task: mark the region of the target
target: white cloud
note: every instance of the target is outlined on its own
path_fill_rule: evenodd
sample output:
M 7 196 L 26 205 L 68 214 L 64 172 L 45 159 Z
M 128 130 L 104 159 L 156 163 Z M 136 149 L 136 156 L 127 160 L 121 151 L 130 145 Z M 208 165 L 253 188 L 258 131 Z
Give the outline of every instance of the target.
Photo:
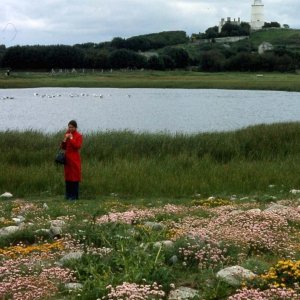
M 250 21 L 251 0 L 240 2 L 233 0 L 224 1 L 218 0 L 149 0 L 145 1 L 137 0 L 88 0 L 84 1 L 74 0 L 46 0 L 42 1 L 34 0 L 1 0 L 0 9 L 0 43 L 4 43 L 8 46 L 19 44 L 71 44 L 87 42 L 97 42 L 106 41 L 118 36 L 125 38 L 136 35 L 171 30 L 184 30 L 189 34 L 203 32 L 209 27 L 217 25 L 220 19 L 229 17 L 236 18 L 240 17 L 242 21 Z M 276 21 L 282 24 L 286 23 L 295 28 L 300 28 L 300 21 L 298 14 L 300 7 L 299 0 L 286 0 L 283 5 L 281 0 L 263 0 L 265 7 L 265 21 Z

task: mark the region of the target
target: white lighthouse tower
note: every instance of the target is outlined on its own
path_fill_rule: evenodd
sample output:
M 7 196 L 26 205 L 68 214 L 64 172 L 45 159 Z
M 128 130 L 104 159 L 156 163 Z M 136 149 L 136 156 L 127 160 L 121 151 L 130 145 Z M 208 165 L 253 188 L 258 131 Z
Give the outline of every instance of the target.
M 261 29 L 264 24 L 264 5 L 262 4 L 262 0 L 253 0 L 252 8 L 251 13 L 251 28 L 252 30 L 256 30 Z

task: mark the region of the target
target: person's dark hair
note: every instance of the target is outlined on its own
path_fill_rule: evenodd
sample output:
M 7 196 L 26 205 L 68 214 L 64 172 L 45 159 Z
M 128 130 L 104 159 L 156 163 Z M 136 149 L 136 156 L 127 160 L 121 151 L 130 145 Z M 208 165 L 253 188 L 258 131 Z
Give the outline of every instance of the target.
M 77 127 L 77 122 L 74 120 L 70 120 L 72 121 L 69 121 L 68 125 L 71 125 L 75 127 L 76 129 Z

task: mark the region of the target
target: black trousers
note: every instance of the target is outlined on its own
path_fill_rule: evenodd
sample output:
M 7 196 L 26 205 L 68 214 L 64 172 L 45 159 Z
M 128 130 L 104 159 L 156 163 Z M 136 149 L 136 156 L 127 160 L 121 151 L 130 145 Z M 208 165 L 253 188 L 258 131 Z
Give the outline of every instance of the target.
M 77 200 L 79 197 L 79 182 L 65 181 L 66 190 L 65 197 L 68 200 Z

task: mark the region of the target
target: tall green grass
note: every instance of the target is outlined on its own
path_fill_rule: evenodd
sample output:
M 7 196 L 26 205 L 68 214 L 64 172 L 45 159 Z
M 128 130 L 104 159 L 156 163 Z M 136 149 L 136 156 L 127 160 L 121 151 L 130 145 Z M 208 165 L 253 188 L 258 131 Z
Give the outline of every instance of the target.
M 84 136 L 84 142 L 81 153 L 82 157 L 83 177 L 81 188 L 82 198 L 89 198 L 116 193 L 123 196 L 168 197 L 184 197 L 199 193 L 203 195 L 246 195 L 250 193 L 267 193 L 271 184 L 276 186 L 280 191 L 287 192 L 293 188 L 300 188 L 299 166 L 300 162 L 300 123 L 281 123 L 269 125 L 259 125 L 231 132 L 193 134 L 193 135 L 180 134 L 172 135 L 160 133 L 155 134 L 145 133 L 134 133 L 129 131 L 115 132 L 102 132 L 92 133 Z M 64 194 L 63 167 L 54 165 L 54 157 L 63 133 L 47 134 L 31 131 L 22 132 L 8 131 L 0 133 L 0 192 L 10 191 L 16 196 L 48 195 L 55 196 Z

